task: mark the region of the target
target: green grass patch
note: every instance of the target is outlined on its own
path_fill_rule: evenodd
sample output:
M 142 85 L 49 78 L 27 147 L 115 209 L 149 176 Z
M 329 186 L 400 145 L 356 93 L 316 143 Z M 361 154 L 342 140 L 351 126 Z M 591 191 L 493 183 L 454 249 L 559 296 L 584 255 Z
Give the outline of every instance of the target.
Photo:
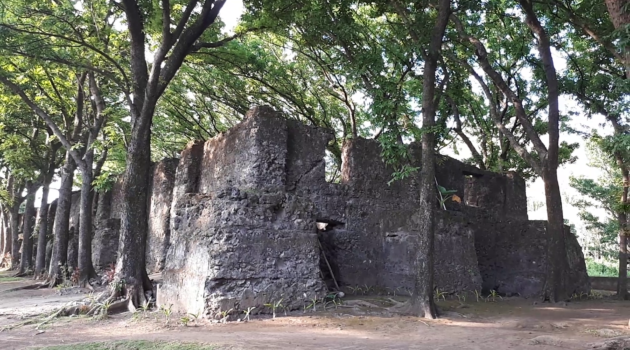
M 23 279 L 19 277 L 5 276 L 0 276 L 0 283 L 7 282 L 13 282 L 22 280 Z
M 36 349 L 49 350 L 219 350 L 215 347 L 210 345 L 195 343 L 169 342 L 161 342 L 141 340 L 131 340 L 129 341 L 99 342 L 89 343 L 83 343 L 68 345 L 62 345 L 39 348 Z

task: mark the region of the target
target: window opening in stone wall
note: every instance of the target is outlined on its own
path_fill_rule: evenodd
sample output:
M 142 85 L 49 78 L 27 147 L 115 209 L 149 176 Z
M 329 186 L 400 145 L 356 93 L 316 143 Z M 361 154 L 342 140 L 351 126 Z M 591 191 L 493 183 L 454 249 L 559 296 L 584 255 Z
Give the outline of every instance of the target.
M 479 180 L 483 175 L 467 172 L 463 172 L 464 182 L 464 204 L 468 206 L 475 207 L 480 207 L 479 203 L 481 192 L 481 185 Z
M 323 280 L 326 284 L 329 290 L 339 290 L 339 285 L 335 276 L 335 274 L 338 269 L 336 262 L 336 252 L 334 242 L 335 230 L 342 229 L 346 224 L 332 220 L 317 220 L 316 224 L 318 239 L 318 243 L 320 251 L 320 274 Z
M 341 158 L 337 157 L 331 152 L 327 149 L 325 153 L 325 159 L 324 157 L 325 165 L 325 174 L 326 182 L 333 183 L 340 183 L 341 179 Z

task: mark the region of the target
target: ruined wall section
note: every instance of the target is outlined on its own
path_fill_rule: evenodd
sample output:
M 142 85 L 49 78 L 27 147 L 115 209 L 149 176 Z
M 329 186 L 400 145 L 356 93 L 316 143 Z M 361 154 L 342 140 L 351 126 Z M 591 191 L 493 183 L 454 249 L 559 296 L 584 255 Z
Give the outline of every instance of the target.
M 116 182 L 111 190 L 102 192 L 98 194 L 98 198 L 96 214 L 94 218 L 95 226 L 94 236 L 92 242 L 92 261 L 96 270 L 103 270 L 109 268 L 110 264 L 116 264 L 120 229 L 120 221 L 122 197 L 122 182 L 120 180 Z
M 491 223 L 492 221 L 478 223 L 476 229 L 476 245 L 479 264 L 483 277 L 483 289 L 487 291 L 494 290 L 509 295 L 518 295 L 524 297 L 539 297 L 545 281 L 547 248 L 546 238 L 547 234 L 547 221 L 541 221 L 513 222 L 509 221 Z M 569 269 L 564 273 L 570 286 L 569 291 L 573 293 L 589 292 L 590 286 L 583 254 L 576 237 L 567 226 L 565 230 L 565 239 Z
M 436 161 L 436 179 L 439 184 L 449 190 L 456 190 L 462 202 L 446 201 L 447 210 L 462 211 L 466 207 L 480 208 L 486 214 L 502 220 L 507 218 L 515 220 L 527 221 L 527 202 L 525 181 L 515 173 L 509 173 L 505 175 L 482 170 L 446 156 L 439 156 Z
M 343 227 L 320 234 L 335 266 L 333 266 L 340 283 L 347 286 L 366 285 L 382 290 L 396 290 L 400 293 L 412 291 L 415 272 L 417 239 L 421 233 L 416 230 L 419 226 L 417 214 L 419 203 L 419 189 L 417 175 L 389 183 L 395 170 L 382 161 L 381 148 L 377 141 L 358 138 L 345 143 L 343 153 L 342 184 L 348 188 Z M 442 290 L 455 291 L 480 289 L 481 283 L 474 247 L 474 233 L 464 216 L 438 210 L 436 224 L 435 249 L 435 284 Z M 409 158 L 417 161 L 420 157 L 420 147 L 412 146 L 409 151 Z
M 325 182 L 325 147 L 333 136 L 326 131 L 286 119 L 266 106 L 252 109 L 241 124 L 205 143 L 192 142 L 182 153 L 173 179 L 170 212 L 170 243 L 157 246 L 168 247 L 163 271 L 164 283 L 158 289 L 158 305 L 173 305 L 175 311 L 200 313 L 217 318 L 221 311 L 238 312 L 249 307 L 264 309 L 262 305 L 282 299 L 285 306 L 298 309 L 309 299 L 323 295 L 325 288 L 321 275 L 327 267 L 320 268 L 319 238 L 338 282 L 343 286 L 367 285 L 380 290 L 412 290 L 415 273 L 418 226 L 419 188 L 417 174 L 390 183 L 394 169 L 383 162 L 378 141 L 359 138 L 348 140 L 343 149 L 342 184 Z M 456 190 L 461 202 L 447 200 L 447 210 L 437 209 L 435 233 L 435 285 L 443 291 L 451 292 L 493 289 L 506 294 L 514 292 L 526 296 L 539 292 L 545 264 L 545 228 L 527 218 L 525 182 L 515 174 L 501 175 L 481 170 L 448 157 L 437 159 L 436 182 L 447 189 Z M 586 287 L 584 261 L 576 239 L 567 236 L 572 271 L 566 271 L 577 289 Z M 413 144 L 408 151 L 413 164 L 420 167 L 420 148 Z M 165 206 L 161 206 L 158 226 L 164 228 Z M 317 233 L 318 223 L 327 224 L 326 229 Z
M 148 210 L 148 227 L 146 251 L 146 267 L 149 272 L 158 272 L 162 270 L 164 266 L 164 261 L 170 240 L 170 213 L 172 204 L 173 192 L 176 171 L 179 159 L 164 159 L 153 166 L 152 177 Z
M 205 143 L 198 172 L 199 186 L 193 191 L 183 194 L 180 173 L 194 174 L 191 162 L 194 149 L 185 151 L 178 166 L 171 215 L 171 241 L 163 274 L 165 280 L 158 293 L 158 305 L 173 304 L 174 310 L 189 312 L 201 312 L 211 318 L 218 317 L 221 311 L 233 309 L 236 314 L 252 305 L 261 309 L 263 304 L 283 299 L 283 304 L 290 308 L 301 308 L 308 299 L 325 295 L 325 287 L 319 275 L 319 252 L 315 233 L 314 205 L 309 198 L 286 192 L 287 140 L 287 121 L 269 108 L 259 107 L 251 111 L 244 122 L 227 132 Z
M 287 124 L 285 119 L 268 107 L 259 107 L 249 112 L 244 121 L 221 135 L 210 140 L 205 143 L 201 166 L 199 186 L 199 193 L 212 193 L 227 187 L 259 189 L 266 191 L 283 191 L 286 183 L 285 164 L 287 156 Z
M 285 166 L 286 180 L 286 191 L 304 191 L 301 193 L 314 193 L 322 191 L 322 187 L 326 187 L 325 172 L 326 168 L 325 159 L 325 150 L 329 142 L 333 140 L 333 135 L 330 131 L 320 128 L 306 125 L 296 120 L 286 120 L 287 128 L 287 137 L 286 141 L 287 155 Z

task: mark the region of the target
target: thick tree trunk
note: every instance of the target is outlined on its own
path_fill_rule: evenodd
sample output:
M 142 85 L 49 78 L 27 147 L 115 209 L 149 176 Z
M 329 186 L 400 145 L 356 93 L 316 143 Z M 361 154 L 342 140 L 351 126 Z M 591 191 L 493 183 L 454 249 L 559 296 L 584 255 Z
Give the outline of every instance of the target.
M 16 200 L 12 205 L 9 211 L 9 224 L 11 240 L 11 269 L 15 269 L 19 266 L 20 254 L 19 229 L 19 209 L 21 202 Z
M 546 157 L 542 157 L 542 175 L 545 186 L 545 193 L 548 219 L 547 230 L 547 271 L 543 294 L 543 298 L 555 302 L 565 301 L 569 296 L 567 278 L 564 274 L 569 271 L 564 232 L 564 221 L 561 195 L 558 182 L 557 173 L 559 158 L 559 121 L 560 117 L 559 108 L 559 84 L 551 50 L 551 44 L 548 34 L 538 19 L 531 1 L 519 0 L 526 14 L 526 24 L 538 37 L 538 51 L 543 64 L 546 80 L 548 103 L 548 131 L 549 139 Z M 537 150 L 544 155 L 544 146 L 537 146 Z
M 144 292 L 153 289 L 146 270 L 146 239 L 148 227 L 148 213 L 147 209 L 150 173 L 150 128 L 153 109 L 150 113 L 144 114 L 135 120 L 126 160 L 127 167 L 124 175 L 122 188 L 123 196 L 120 239 L 116 269 L 116 280 L 126 282 L 122 291 L 130 300 L 130 307 L 141 305 L 144 301 L 145 296 Z
M 567 300 L 569 296 L 567 289 L 567 276 L 564 276 L 569 270 L 564 235 L 564 222 L 561 195 L 556 170 L 544 168 L 545 172 L 543 178 L 545 189 L 546 204 L 548 221 L 547 226 L 547 268 L 545 284 L 543 290 L 543 298 L 553 302 L 558 302 Z
M 81 169 L 82 178 L 80 214 L 78 252 L 79 286 L 84 286 L 89 283 L 89 279 L 97 277 L 93 266 L 91 257 L 92 255 L 92 230 L 93 198 L 92 183 L 93 179 L 92 162 L 89 158 L 93 158 L 93 151 L 89 150 L 86 153 L 85 162 L 87 166 L 85 169 Z
M 53 232 L 54 227 L 55 217 L 57 206 L 57 199 L 48 206 L 47 222 L 48 222 L 46 234 L 47 238 L 45 261 L 45 273 L 50 270 L 50 263 L 52 256 L 53 249 L 54 243 L 54 230 Z
M 5 251 L 7 244 L 7 242 L 5 234 L 6 230 L 5 223 L 4 211 L 2 206 L 0 204 L 0 259 L 0 266 L 3 265 L 5 255 Z
M 4 218 L 1 212 L 0 213 L 0 253 L 2 253 L 3 255 L 0 259 L 0 261 L 3 257 L 4 256 L 4 251 L 6 243 L 5 242 L 5 238 L 4 231 L 5 233 L 4 224 Z
M 630 23 L 630 11 L 627 6 L 627 0 L 605 0 L 606 5 L 612 22 L 615 29 L 619 31 L 623 31 L 626 26 Z M 623 62 L 625 66 L 626 74 L 627 79 L 630 79 L 630 45 L 625 45 L 627 46 L 621 48 L 622 54 L 625 62 Z
M 50 180 L 53 177 L 49 177 L 44 183 L 42 189 L 42 196 L 38 216 L 38 235 L 37 252 L 35 268 L 35 277 L 40 278 L 46 274 L 46 240 L 48 229 L 48 200 L 50 185 Z
M 7 207 L 3 207 L 2 217 L 3 235 L 4 244 L 1 252 L 3 257 L 7 256 L 7 254 L 10 254 L 11 250 L 11 241 L 9 223 L 9 216 L 8 209 Z
M 2 254 L 1 258 L 0 256 L 0 261 L 4 256 L 5 250 L 7 245 L 5 235 L 6 230 L 5 223 L 5 208 L 0 202 L 0 254 Z
M 66 157 L 66 162 L 62 170 L 59 192 L 55 217 L 54 230 L 54 243 L 48 276 L 49 276 L 51 286 L 59 284 L 62 279 L 62 267 L 67 265 L 68 240 L 69 224 L 72 196 L 72 189 L 74 174 L 76 167 L 75 163 L 68 151 Z
M 618 214 L 619 230 L 619 271 L 617 289 L 617 297 L 621 300 L 626 300 L 628 297 L 627 285 L 628 261 L 628 220 L 626 210 L 628 203 L 628 194 L 630 183 L 630 173 L 620 156 L 617 161 L 621 168 L 623 177 L 623 190 L 621 199 L 622 209 Z
M 22 248 L 19 271 L 19 274 L 27 274 L 33 271 L 33 233 L 35 221 L 35 216 L 36 212 L 35 207 L 35 199 L 36 193 L 40 185 L 38 184 L 29 183 L 27 187 L 27 193 L 25 211 L 23 217 L 23 231 Z
M 422 135 L 422 150 L 421 155 L 422 165 L 420 173 L 419 236 L 415 262 L 416 273 L 414 287 L 415 292 L 411 299 L 411 311 L 418 316 L 433 319 L 437 317 L 437 309 L 433 298 L 434 276 L 434 229 L 436 204 L 435 171 L 435 136 L 432 129 L 435 125 L 436 108 L 435 103 L 435 88 L 437 64 L 440 54 L 444 34 L 450 14 L 450 0 L 439 0 L 439 13 L 431 35 L 431 40 L 425 61 L 423 77 L 423 99 L 422 103 L 423 117 L 422 127 L 425 131 Z

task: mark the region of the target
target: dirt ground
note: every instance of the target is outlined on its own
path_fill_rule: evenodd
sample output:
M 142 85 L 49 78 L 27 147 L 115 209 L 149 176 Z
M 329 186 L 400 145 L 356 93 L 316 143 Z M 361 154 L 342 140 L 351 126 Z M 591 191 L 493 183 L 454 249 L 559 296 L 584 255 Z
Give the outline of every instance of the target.
M 57 319 L 38 330 L 32 325 L 0 332 L 0 349 L 23 349 L 36 346 L 58 345 L 83 342 L 135 339 L 206 343 L 216 345 L 218 349 L 427 349 L 435 350 L 458 349 L 527 349 L 546 350 L 569 349 L 593 349 L 593 343 L 629 337 L 630 302 L 619 302 L 606 297 L 592 300 L 578 300 L 562 305 L 542 304 L 520 298 L 498 299 L 494 302 L 476 301 L 474 296 L 461 304 L 457 299 L 438 302 L 443 317 L 433 321 L 395 315 L 385 308 L 393 304 L 388 296 L 349 296 L 343 299 L 345 305 L 312 312 L 295 311 L 286 316 L 282 313 L 275 319 L 265 316 L 257 316 L 248 322 L 209 323 L 200 321 L 181 325 L 181 315 L 171 315 L 167 326 L 165 312 L 157 311 L 136 314 L 126 313 L 115 315 L 103 320 L 81 317 L 66 317 Z M 4 274 L 0 273 L 0 327 L 20 322 L 31 315 L 52 310 L 74 300 L 84 298 L 86 291 L 72 289 L 63 291 L 62 296 L 57 289 L 11 290 L 32 283 L 32 280 L 3 281 Z

